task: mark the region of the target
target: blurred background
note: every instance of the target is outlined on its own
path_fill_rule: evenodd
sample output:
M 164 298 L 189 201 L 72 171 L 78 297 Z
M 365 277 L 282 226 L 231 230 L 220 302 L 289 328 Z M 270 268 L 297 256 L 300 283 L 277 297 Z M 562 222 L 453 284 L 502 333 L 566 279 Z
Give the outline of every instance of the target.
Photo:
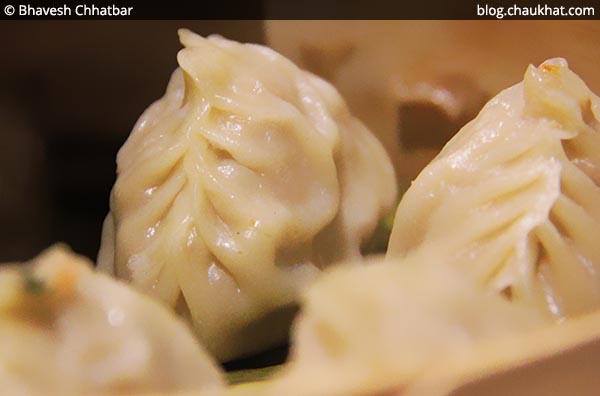
M 537 64 L 550 57 L 563 56 L 595 92 L 600 92 L 600 21 L 590 21 L 3 21 L 0 25 L 0 233 L 0 262 L 29 259 L 54 242 L 65 241 L 76 251 L 95 259 L 99 247 L 102 222 L 108 210 L 109 194 L 116 177 L 115 156 L 139 116 L 150 103 L 162 96 L 171 73 L 176 67 L 176 54 L 180 47 L 175 29 L 185 26 L 203 35 L 216 33 L 238 41 L 268 44 L 301 66 L 331 81 L 346 99 L 353 112 L 367 124 L 380 139 L 393 159 L 400 184 L 406 186 L 459 128 L 475 116 L 485 102 L 501 90 L 519 81 L 529 63 Z

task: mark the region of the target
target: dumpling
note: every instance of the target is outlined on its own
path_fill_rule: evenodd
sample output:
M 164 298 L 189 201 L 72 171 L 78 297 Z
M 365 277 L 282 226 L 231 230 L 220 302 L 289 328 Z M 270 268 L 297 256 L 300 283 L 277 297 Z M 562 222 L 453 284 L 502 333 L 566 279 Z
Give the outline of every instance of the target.
M 504 294 L 512 300 L 532 304 L 558 319 L 593 311 L 600 306 L 600 245 L 597 240 L 600 230 L 600 100 L 568 66 L 564 59 L 551 59 L 537 67 L 529 66 L 522 82 L 504 91 L 487 103 L 478 116 L 459 131 L 443 150 L 418 176 L 399 204 L 389 244 L 388 257 L 402 257 L 421 249 L 438 249 L 450 258 L 447 264 L 473 276 L 483 285 Z
M 118 177 L 111 195 L 111 210 L 105 223 L 98 265 L 155 296 L 189 319 L 210 352 L 223 361 L 256 352 L 282 341 L 287 336 L 292 306 L 299 290 L 312 281 L 324 267 L 344 259 L 360 257 L 360 247 L 376 226 L 378 218 L 394 205 L 396 189 L 393 166 L 377 139 L 350 113 L 341 97 L 330 84 L 304 71 L 270 49 L 256 45 L 245 45 L 214 36 L 205 39 L 186 30 L 179 31 L 184 48 L 178 55 L 179 69 L 173 74 L 165 96 L 145 111 L 117 156 Z
M 200 395 L 216 395 L 224 386 L 221 374 L 215 363 L 199 345 L 184 323 L 157 302 L 104 275 L 93 272 L 90 263 L 61 246 L 54 246 L 28 264 L 4 266 L 0 271 L 0 395 L 125 395 L 193 391 Z
M 393 389 L 402 389 L 415 381 L 430 367 L 451 357 L 456 359 L 469 354 L 480 345 L 499 343 L 516 335 L 536 330 L 548 322 L 547 318 L 530 307 L 511 303 L 495 293 L 490 293 L 468 277 L 449 266 L 438 265 L 445 259 L 434 251 L 422 252 L 389 265 L 381 259 L 359 268 L 341 268 L 322 277 L 309 288 L 304 296 L 300 314 L 294 326 L 292 353 L 288 366 L 267 383 L 239 387 L 232 394 L 238 396 L 246 395 L 327 396 L 390 395 Z

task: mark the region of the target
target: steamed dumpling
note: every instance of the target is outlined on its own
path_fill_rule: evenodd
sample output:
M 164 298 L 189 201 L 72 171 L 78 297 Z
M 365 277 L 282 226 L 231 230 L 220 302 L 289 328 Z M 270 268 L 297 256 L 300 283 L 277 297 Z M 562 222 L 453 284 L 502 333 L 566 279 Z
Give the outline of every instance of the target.
M 570 69 L 564 59 L 551 59 L 538 67 L 530 66 L 525 73 L 524 81 L 502 92 L 488 103 L 477 117 L 458 132 L 442 151 L 421 173 L 404 196 L 398 208 L 389 245 L 388 257 L 402 257 L 421 249 L 436 249 L 444 252 L 453 266 L 475 277 L 482 285 L 505 294 L 510 299 L 531 304 L 558 318 L 590 312 L 600 307 L 600 244 L 597 239 L 600 232 L 600 101 Z
M 50 249 L 28 264 L 7 266 L 0 269 L 0 395 L 128 395 L 163 392 L 195 391 L 199 395 L 215 395 L 224 385 L 218 368 L 198 344 L 184 323 L 158 303 L 101 274 L 94 273 L 86 260 L 73 254 L 63 247 L 58 246 Z
M 299 290 L 315 278 L 322 268 L 340 260 L 359 257 L 361 244 L 370 236 L 380 216 L 394 204 L 396 189 L 393 167 L 381 144 L 350 112 L 333 86 L 302 70 L 272 50 L 256 45 L 245 45 L 217 37 L 204 38 L 182 29 L 179 36 L 185 48 L 177 55 L 180 68 L 173 74 L 165 96 L 144 113 L 117 157 L 118 177 L 111 196 L 111 211 L 105 223 L 99 265 L 167 303 L 189 319 L 210 351 L 222 361 L 258 351 L 285 339 L 291 315 L 289 309 Z
M 388 265 L 378 261 L 360 268 L 344 268 L 327 274 L 309 288 L 304 296 L 300 315 L 294 327 L 292 356 L 287 368 L 266 384 L 242 387 L 232 394 L 239 396 L 246 395 L 328 396 L 383 395 L 393 389 L 402 389 L 420 377 L 424 371 L 438 362 L 467 355 L 480 344 L 500 342 L 515 335 L 527 333 L 547 323 L 547 319 L 529 307 L 510 303 L 497 294 L 488 292 L 478 284 L 451 267 L 438 265 L 445 259 L 434 251 L 427 251 Z

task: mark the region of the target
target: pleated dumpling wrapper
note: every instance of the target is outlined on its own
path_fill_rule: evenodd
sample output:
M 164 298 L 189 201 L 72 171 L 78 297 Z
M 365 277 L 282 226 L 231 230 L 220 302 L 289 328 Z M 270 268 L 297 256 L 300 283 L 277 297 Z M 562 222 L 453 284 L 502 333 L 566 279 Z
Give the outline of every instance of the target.
M 58 245 L 49 249 L 29 263 L 3 266 L 0 270 L 0 394 L 13 396 L 62 395 L 120 395 L 173 394 L 189 392 L 204 396 L 216 395 L 225 387 L 218 367 L 202 348 L 184 322 L 158 302 L 105 275 L 94 272 L 87 260 L 72 253 L 65 247 Z
M 442 249 L 449 258 L 446 263 L 474 276 L 482 285 L 503 293 L 514 300 L 534 305 L 557 319 L 593 311 L 600 306 L 600 160 L 600 100 L 568 66 L 564 59 L 551 59 L 537 67 L 529 66 L 522 82 L 502 92 L 486 104 L 478 116 L 459 131 L 436 158 L 420 173 L 399 204 L 389 244 L 388 257 L 403 257 L 418 249 Z
M 434 251 L 422 252 L 389 265 L 381 259 L 363 267 L 338 269 L 324 276 L 311 286 L 304 296 L 300 314 L 294 326 L 291 359 L 287 366 L 266 383 L 242 385 L 233 390 L 232 395 L 239 396 L 263 395 L 310 396 L 337 396 L 386 395 L 393 390 L 404 388 L 415 381 L 430 367 L 437 363 L 468 354 L 478 345 L 499 343 L 516 335 L 530 332 L 547 324 L 549 319 L 530 307 L 512 303 L 495 293 L 491 293 L 450 266 L 436 265 L 443 258 Z
M 174 307 L 192 322 L 198 335 L 218 359 L 227 360 L 259 351 L 285 340 L 292 314 L 289 309 L 299 290 L 316 277 L 322 268 L 335 262 L 360 255 L 360 246 L 374 229 L 380 216 L 394 205 L 396 187 L 392 164 L 377 139 L 351 114 L 333 86 L 299 68 L 275 52 L 259 45 L 242 44 L 213 36 L 206 39 L 182 29 L 179 36 L 185 48 L 177 55 L 180 68 L 173 74 L 165 96 L 146 110 L 117 156 L 118 177 L 111 196 L 111 212 L 106 219 L 99 265 Z

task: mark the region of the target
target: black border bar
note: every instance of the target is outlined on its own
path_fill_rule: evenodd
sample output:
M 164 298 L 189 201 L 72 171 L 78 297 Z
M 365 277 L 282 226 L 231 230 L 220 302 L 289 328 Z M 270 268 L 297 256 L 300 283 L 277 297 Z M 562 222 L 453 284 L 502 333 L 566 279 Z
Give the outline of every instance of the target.
M 435 20 L 456 19 L 474 20 L 479 19 L 497 20 L 502 19 L 600 19 L 600 0 L 541 0 L 537 1 L 525 0 L 500 1 L 496 0 L 469 0 L 465 1 L 437 0 L 247 0 L 171 0 L 159 3 L 141 0 L 82 0 L 78 1 L 0 0 L 0 19 L 9 20 L 30 19 L 61 20 L 110 19 L 114 20 L 151 19 L 155 20 L 210 19 L 252 20 L 259 19 L 334 19 L 368 19 L 372 20 L 395 19 L 431 19 Z M 572 7 L 593 7 L 594 15 L 579 16 L 553 15 L 548 13 L 548 7 L 562 7 L 566 10 Z M 528 8 L 528 15 L 509 15 L 504 11 L 502 18 L 489 12 L 491 8 L 507 10 L 511 7 Z M 546 13 L 539 14 L 537 9 L 543 9 Z M 50 14 L 52 7 L 56 8 L 54 14 Z M 128 12 L 119 12 L 126 8 Z

